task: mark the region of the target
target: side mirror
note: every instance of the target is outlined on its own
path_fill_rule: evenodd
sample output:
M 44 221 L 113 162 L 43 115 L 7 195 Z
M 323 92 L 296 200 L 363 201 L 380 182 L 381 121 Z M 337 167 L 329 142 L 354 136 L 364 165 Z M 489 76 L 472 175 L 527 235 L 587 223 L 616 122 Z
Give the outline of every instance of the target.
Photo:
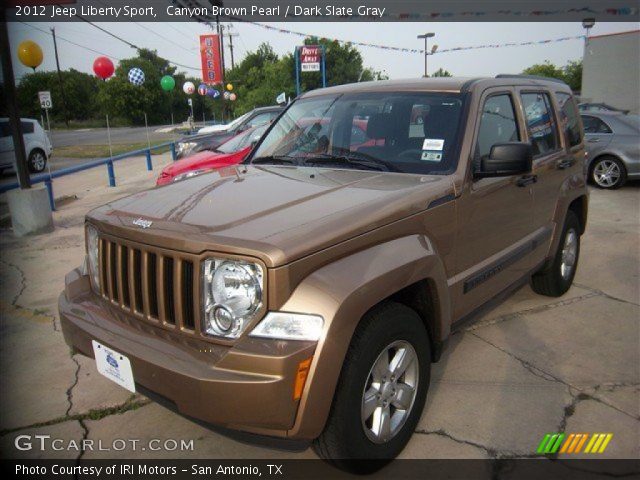
M 530 173 L 532 169 L 532 161 L 533 153 L 531 144 L 520 142 L 512 142 L 508 143 L 496 144 L 491 147 L 489 155 L 481 158 L 480 166 L 480 170 L 473 175 L 477 178 L 498 177 L 517 175 Z

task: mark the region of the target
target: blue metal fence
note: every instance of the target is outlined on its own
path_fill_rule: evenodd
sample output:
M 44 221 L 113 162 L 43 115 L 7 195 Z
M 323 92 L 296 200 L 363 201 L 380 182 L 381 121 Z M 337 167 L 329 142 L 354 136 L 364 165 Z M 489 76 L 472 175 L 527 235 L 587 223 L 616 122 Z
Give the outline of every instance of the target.
M 115 170 L 113 166 L 114 162 L 135 156 L 146 155 L 146 160 L 147 170 L 151 171 L 153 168 L 151 151 L 169 146 L 173 161 L 176 161 L 176 149 L 175 142 L 167 142 L 161 144 L 155 145 L 150 148 L 141 149 L 105 158 L 95 160 L 75 166 L 46 173 L 43 173 L 31 176 L 31 184 L 44 183 L 48 191 L 49 199 L 52 211 L 55 207 L 52 182 L 53 179 L 65 176 L 104 165 L 107 166 L 108 181 L 111 188 L 116 186 Z M 8 184 L 0 185 L 0 194 L 15 189 L 20 188 L 18 182 Z

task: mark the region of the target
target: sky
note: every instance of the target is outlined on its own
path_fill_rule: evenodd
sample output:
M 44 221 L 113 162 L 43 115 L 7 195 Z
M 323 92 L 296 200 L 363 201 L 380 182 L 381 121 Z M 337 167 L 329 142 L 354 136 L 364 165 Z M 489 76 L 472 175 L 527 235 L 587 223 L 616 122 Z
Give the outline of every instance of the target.
M 464 46 L 545 40 L 585 34 L 580 23 L 507 23 L 503 22 L 493 23 L 306 23 L 272 23 L 268 25 L 324 37 L 411 48 L 423 48 L 425 42 L 416 38 L 419 33 L 434 32 L 436 37 L 429 39 L 429 49 L 436 43 L 440 50 Z M 24 40 L 30 39 L 41 45 L 45 58 L 39 70 L 55 70 L 52 36 L 47 33 L 52 26 L 56 30 L 61 69 L 73 68 L 80 71 L 91 73 L 93 60 L 99 55 L 86 49 L 91 48 L 115 59 L 136 56 L 132 48 L 87 23 L 10 23 L 9 32 L 15 76 L 18 80 L 31 69 L 25 67 L 17 60 L 16 46 Z M 548 60 L 557 65 L 582 58 L 584 43 L 580 38 L 569 41 L 538 45 L 434 54 L 428 58 L 429 74 L 442 67 L 456 76 L 493 76 L 498 73 L 518 73 L 528 66 Z M 178 68 L 192 75 L 199 75 L 198 35 L 212 32 L 208 26 L 194 22 L 154 23 L 113 22 L 96 24 L 138 46 L 157 50 L 160 56 L 194 68 L 190 70 Z M 237 22 L 232 24 L 231 31 L 239 35 L 233 38 L 235 62 L 240 61 L 248 51 L 254 51 L 263 42 L 268 42 L 278 54 L 292 52 L 295 46 L 302 43 L 302 37 L 270 31 L 255 25 Z M 418 77 L 424 73 L 424 55 L 417 53 L 403 53 L 358 46 L 363 57 L 364 65 L 383 72 L 391 79 Z M 633 22 L 596 23 L 590 35 L 598 35 L 640 29 L 640 24 Z M 225 40 L 225 60 L 228 67 L 230 63 L 228 36 Z M 79 44 L 85 48 L 68 43 L 63 38 Z

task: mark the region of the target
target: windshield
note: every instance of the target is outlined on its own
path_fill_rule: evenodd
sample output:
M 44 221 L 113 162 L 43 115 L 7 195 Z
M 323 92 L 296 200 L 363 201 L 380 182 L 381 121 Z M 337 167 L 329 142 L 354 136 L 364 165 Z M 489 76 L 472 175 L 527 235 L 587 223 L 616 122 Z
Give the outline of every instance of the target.
M 364 169 L 375 169 L 419 174 L 453 171 L 457 163 L 455 155 L 463 98 L 458 94 L 427 92 L 368 92 L 354 94 L 328 95 L 296 101 L 277 121 L 255 152 L 251 161 L 257 163 L 289 163 L 307 166 L 325 166 Z
M 259 127 L 247 130 L 233 137 L 229 140 L 218 147 L 216 150 L 223 153 L 232 153 L 243 149 L 249 146 L 252 142 L 260 139 L 260 138 L 267 128 L 268 124 L 266 124 Z
M 230 130 L 241 124 L 242 122 L 250 116 L 251 112 L 247 112 L 231 122 L 226 125 L 227 129 Z

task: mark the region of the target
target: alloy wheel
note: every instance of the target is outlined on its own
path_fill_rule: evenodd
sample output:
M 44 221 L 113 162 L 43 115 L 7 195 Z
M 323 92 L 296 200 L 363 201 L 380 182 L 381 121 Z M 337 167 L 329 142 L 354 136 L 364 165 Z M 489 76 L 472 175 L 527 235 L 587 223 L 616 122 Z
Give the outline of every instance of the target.
M 601 187 L 606 188 L 610 188 L 616 185 L 620 178 L 621 174 L 620 168 L 618 164 L 611 160 L 601 160 L 596 165 L 593 172 L 594 172 L 593 177 L 595 182 Z
M 366 435 L 372 442 L 380 444 L 388 442 L 400 431 L 410 414 L 414 403 L 418 386 L 419 372 L 419 364 L 416 352 L 410 343 L 403 341 L 395 341 L 384 348 L 371 367 L 363 392 L 361 411 L 361 417 L 362 425 Z

